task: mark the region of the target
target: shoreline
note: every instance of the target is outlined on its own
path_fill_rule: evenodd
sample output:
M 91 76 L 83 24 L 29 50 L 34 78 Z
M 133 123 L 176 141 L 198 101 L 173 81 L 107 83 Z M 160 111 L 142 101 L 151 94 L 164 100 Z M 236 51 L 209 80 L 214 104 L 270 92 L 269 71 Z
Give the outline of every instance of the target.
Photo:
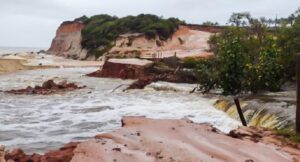
M 10 73 L 12 73 L 24 70 L 33 70 L 42 69 L 57 68 L 64 67 L 62 68 L 89 67 L 100 67 L 102 66 L 102 62 L 98 61 L 84 61 L 68 59 L 61 57 L 45 54 L 41 54 L 33 52 L 25 52 L 21 53 L 1 55 L 0 56 L 0 75 Z
M 36 70 L 41 69 L 56 68 L 60 68 L 57 66 L 32 66 L 24 65 L 24 61 L 23 60 L 13 59 L 4 59 L 0 58 L 0 75 L 4 74 L 13 73 L 24 70 Z

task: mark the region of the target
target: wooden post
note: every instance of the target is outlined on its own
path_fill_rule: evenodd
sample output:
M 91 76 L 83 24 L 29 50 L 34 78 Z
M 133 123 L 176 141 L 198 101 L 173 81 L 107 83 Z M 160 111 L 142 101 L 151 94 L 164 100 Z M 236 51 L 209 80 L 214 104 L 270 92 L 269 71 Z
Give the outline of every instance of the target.
M 300 54 L 299 52 L 296 56 L 296 67 L 297 83 L 297 99 L 296 103 L 297 101 L 296 110 L 296 132 L 299 133 L 300 133 Z
M 238 97 L 236 97 L 235 96 L 234 101 L 236 105 L 239 116 L 241 121 L 243 125 L 243 126 L 247 126 L 247 123 L 244 117 L 240 104 Z
M 5 157 L 6 153 L 5 148 L 3 145 L 0 145 L 0 162 L 6 162 Z

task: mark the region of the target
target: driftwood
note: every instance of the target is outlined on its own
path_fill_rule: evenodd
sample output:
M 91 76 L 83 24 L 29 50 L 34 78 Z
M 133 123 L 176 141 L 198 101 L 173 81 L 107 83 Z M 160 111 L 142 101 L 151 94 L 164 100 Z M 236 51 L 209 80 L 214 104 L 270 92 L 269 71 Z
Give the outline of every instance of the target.
M 122 84 L 118 86 L 111 91 L 112 94 L 114 92 L 121 87 L 126 85 L 129 86 L 131 84 Z
M 178 66 L 174 72 L 175 75 L 180 69 L 180 66 Z
M 198 86 L 196 87 L 191 91 L 190 92 L 190 93 L 194 93 L 198 88 Z

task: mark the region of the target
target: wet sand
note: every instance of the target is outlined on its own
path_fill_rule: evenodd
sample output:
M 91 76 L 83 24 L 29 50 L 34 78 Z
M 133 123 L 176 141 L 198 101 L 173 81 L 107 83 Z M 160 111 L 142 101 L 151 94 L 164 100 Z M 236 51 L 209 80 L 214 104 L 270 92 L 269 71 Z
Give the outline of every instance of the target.
M 9 73 L 11 73 L 22 70 L 30 70 L 46 68 L 50 68 L 52 67 L 46 66 L 28 66 L 24 65 L 24 60 L 14 59 L 0 59 L 0 74 Z M 53 66 L 52 68 L 54 68 Z
M 70 67 L 98 67 L 102 66 L 103 63 L 99 61 L 85 61 L 66 59 L 65 58 L 51 55 L 34 53 L 20 53 L 16 54 L 12 54 L 1 56 L 0 57 L 0 74 L 18 72 L 16 71 L 25 70 L 45 69 L 49 68 Z

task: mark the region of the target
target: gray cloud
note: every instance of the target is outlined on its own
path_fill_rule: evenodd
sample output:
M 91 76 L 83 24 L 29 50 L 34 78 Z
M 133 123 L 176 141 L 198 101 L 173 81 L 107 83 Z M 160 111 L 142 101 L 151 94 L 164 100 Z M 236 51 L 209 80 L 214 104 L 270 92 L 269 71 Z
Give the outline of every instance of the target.
M 238 12 L 249 11 L 255 17 L 259 17 L 264 16 L 270 18 L 287 16 L 294 11 L 300 6 L 299 0 L 213 0 L 140 0 L 68 0 L 0 0 L 0 46 L 20 46 L 45 47 L 49 46 L 57 28 L 62 21 L 71 20 L 80 16 L 85 15 L 89 16 L 104 13 L 117 16 L 136 15 L 142 13 L 149 13 L 167 17 L 177 17 L 191 23 L 200 23 L 208 20 L 222 23 L 226 23 L 231 13 Z

